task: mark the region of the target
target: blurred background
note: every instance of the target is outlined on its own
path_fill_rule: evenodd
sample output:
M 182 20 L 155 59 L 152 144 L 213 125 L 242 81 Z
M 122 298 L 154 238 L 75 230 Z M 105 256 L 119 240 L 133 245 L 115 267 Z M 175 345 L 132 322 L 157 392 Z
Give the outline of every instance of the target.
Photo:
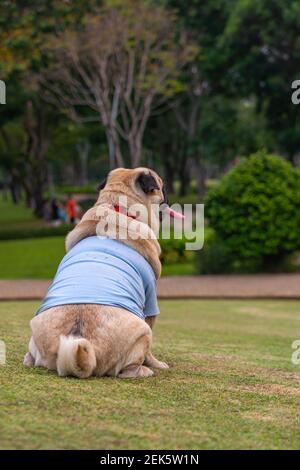
M 199 252 L 185 251 L 185 239 L 162 240 L 164 275 L 300 271 L 300 187 L 299 152 L 300 136 L 299 107 L 291 102 L 292 82 L 300 77 L 300 4 L 298 0 L 122 0 L 92 1 L 76 0 L 2 0 L 0 7 L 0 79 L 6 83 L 6 104 L 0 105 L 0 276 L 4 279 L 51 278 L 64 252 L 64 236 L 96 198 L 96 186 L 113 167 L 149 166 L 159 172 L 166 182 L 171 202 L 188 203 L 205 202 L 206 225 L 204 249 Z

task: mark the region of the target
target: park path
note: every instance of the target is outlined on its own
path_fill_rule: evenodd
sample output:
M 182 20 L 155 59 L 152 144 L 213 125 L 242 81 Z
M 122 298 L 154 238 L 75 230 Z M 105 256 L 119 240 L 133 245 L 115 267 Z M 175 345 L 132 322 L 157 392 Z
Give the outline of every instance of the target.
M 192 276 L 173 276 L 161 278 L 158 283 L 158 297 L 162 299 L 175 298 L 232 299 L 266 298 L 291 299 L 300 299 L 300 273 L 295 274 L 268 274 L 246 275 L 214 275 Z M 0 280 L 0 300 L 16 300 L 41 299 L 45 294 L 50 283 L 48 280 Z

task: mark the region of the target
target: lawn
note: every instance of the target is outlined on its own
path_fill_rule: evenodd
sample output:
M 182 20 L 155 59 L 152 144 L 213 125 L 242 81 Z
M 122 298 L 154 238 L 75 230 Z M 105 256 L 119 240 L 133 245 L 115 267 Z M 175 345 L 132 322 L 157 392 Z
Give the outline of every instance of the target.
M 21 365 L 29 337 L 28 323 L 39 302 L 0 302 L 0 338 L 7 344 L 7 365 L 0 367 L 0 449 L 37 449 L 133 449 L 227 449 L 231 448 L 254 449 L 300 449 L 300 367 L 291 363 L 291 343 L 300 337 L 300 301 L 160 301 L 161 315 L 156 330 L 154 350 L 158 357 L 169 362 L 172 368 L 168 371 L 158 371 L 154 378 L 139 380 L 124 380 L 109 378 L 93 378 L 81 381 L 73 378 L 58 378 L 55 373 L 40 369 L 27 369 Z
M 2 194 L 0 198 L 0 226 L 1 230 L 10 229 L 18 229 L 40 227 L 45 225 L 45 222 L 34 217 L 31 209 L 26 206 L 24 202 L 22 202 L 15 204 L 9 199 L 4 199 Z
M 51 279 L 55 273 L 60 262 L 65 253 L 64 243 L 65 237 L 60 236 L 58 237 L 48 237 L 20 240 L 10 240 L 0 241 L 0 279 L 23 279 L 27 278 L 36 279 Z M 163 266 L 163 275 L 183 275 L 194 274 L 194 265 L 192 261 L 185 263 L 175 263 Z
M 2 195 L 0 198 L 0 279 L 22 279 L 26 278 L 37 279 L 51 279 L 55 273 L 58 266 L 65 252 L 64 245 L 65 236 L 57 236 L 53 235 L 59 230 L 68 231 L 69 227 L 65 226 L 58 228 L 49 227 L 43 220 L 37 219 L 33 216 L 32 211 L 22 202 L 16 205 L 9 200 L 5 200 Z M 162 275 L 190 275 L 195 273 L 195 267 L 193 261 L 188 260 L 183 263 L 178 263 L 174 262 L 170 264 L 164 263 Z M 41 235 L 41 230 L 46 232 Z M 54 233 L 49 233 L 52 229 Z
M 36 279 L 51 279 L 55 273 L 59 263 L 64 255 L 65 251 L 64 246 L 64 237 L 47 237 L 42 238 L 19 240 L 7 240 L 0 242 L 0 279 L 23 279 L 27 278 Z

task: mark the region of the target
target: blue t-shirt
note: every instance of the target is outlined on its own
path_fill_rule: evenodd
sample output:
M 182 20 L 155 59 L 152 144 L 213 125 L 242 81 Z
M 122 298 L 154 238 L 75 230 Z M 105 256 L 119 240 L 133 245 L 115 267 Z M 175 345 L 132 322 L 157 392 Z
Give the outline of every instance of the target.
M 60 264 L 54 279 L 41 306 L 37 312 L 38 314 L 52 307 L 70 304 L 99 304 L 124 308 L 143 319 L 147 316 L 157 315 L 159 311 L 156 292 L 156 279 L 151 265 L 136 251 L 132 248 L 117 240 L 104 237 L 92 236 L 82 240 L 67 253 Z

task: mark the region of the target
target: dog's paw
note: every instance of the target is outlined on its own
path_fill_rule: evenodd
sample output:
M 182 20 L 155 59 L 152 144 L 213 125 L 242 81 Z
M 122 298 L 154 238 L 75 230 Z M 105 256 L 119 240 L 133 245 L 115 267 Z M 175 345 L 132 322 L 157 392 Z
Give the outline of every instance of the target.
M 150 377 L 154 375 L 154 372 L 152 370 L 145 366 L 141 366 L 140 373 L 139 372 L 139 377 Z
M 24 355 L 23 365 L 25 365 L 27 367 L 33 367 L 35 362 L 33 357 L 30 352 L 27 352 L 25 356 Z
M 143 378 L 152 376 L 154 373 L 152 370 L 145 366 L 141 365 L 137 366 L 138 365 L 131 365 L 129 366 L 128 366 L 119 373 L 118 376 L 120 378 Z
M 162 361 L 158 361 L 157 365 L 155 367 L 159 369 L 169 369 L 169 365 L 166 363 Z

